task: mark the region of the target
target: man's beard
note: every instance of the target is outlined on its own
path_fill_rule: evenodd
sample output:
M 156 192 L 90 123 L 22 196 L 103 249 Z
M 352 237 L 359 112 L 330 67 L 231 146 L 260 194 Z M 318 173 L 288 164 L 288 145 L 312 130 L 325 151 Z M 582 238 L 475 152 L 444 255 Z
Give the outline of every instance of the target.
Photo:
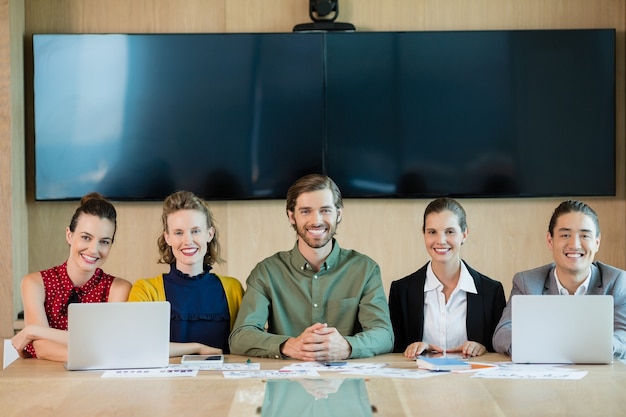
M 316 249 L 322 248 L 331 241 L 334 236 L 336 232 L 337 225 L 332 225 L 324 224 L 328 227 L 327 231 L 322 239 L 316 239 L 312 238 L 307 234 L 307 230 L 303 227 L 297 227 L 297 233 L 300 238 L 310 247 Z

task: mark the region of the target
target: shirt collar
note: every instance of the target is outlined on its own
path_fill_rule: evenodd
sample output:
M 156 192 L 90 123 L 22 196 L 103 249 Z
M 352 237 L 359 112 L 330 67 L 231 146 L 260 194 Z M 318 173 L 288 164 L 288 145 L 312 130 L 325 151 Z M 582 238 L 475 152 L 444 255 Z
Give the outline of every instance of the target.
M 195 276 L 191 276 L 179 270 L 176 266 L 176 262 L 172 262 L 170 265 L 170 270 L 169 274 L 175 277 L 186 280 L 197 280 L 201 279 L 208 273 L 212 270 L 212 266 L 207 264 L 204 265 L 203 272 Z
M 297 240 L 293 248 L 290 252 L 291 256 L 291 262 L 294 267 L 303 271 L 312 271 L 312 270 L 308 262 L 304 257 L 299 250 Z M 338 243 L 333 237 L 332 242 L 332 249 L 330 253 L 320 268 L 320 272 L 330 270 L 337 264 L 337 260 L 339 256 L 340 248 Z
M 587 293 L 587 291 L 591 277 L 591 267 L 588 274 L 586 278 L 580 286 L 575 291 L 574 295 L 583 295 Z M 553 270 L 554 276 L 558 291 L 560 295 L 570 295 L 569 291 L 562 285 L 557 275 L 556 267 Z
M 460 262 L 461 269 L 459 281 L 457 285 L 457 289 L 465 291 L 466 293 L 470 293 L 477 294 L 475 283 L 464 262 Z M 432 269 L 432 262 L 429 262 L 427 268 L 425 285 L 424 288 L 424 292 L 431 291 L 444 286 L 437 278 Z

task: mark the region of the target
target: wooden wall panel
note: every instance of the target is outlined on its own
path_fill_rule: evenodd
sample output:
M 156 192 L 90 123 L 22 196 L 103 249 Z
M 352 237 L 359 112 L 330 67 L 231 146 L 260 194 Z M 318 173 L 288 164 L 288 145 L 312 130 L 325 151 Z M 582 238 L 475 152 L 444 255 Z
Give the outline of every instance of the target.
M 0 280 L 0 336 L 6 337 L 10 334 L 13 299 L 12 289 L 13 285 L 11 239 L 12 235 L 11 176 L 11 163 L 10 159 L 11 141 L 11 79 L 10 56 L 10 15 L 9 0 L 0 0 L 0 210 L 4 214 L 0 219 L 0 235 L 7 237 L 9 239 L 0 239 L 0 276 L 8 278 Z
M 226 32 L 291 32 L 296 24 L 309 22 L 308 7 L 308 1 L 292 0 L 293 1 L 277 0 L 226 0 Z
M 225 9 L 223 0 L 110 0 L 106 1 L 92 0 L 26 0 L 26 21 L 35 24 L 29 26 L 33 32 L 50 33 L 111 33 L 198 32 L 225 32 L 224 17 Z
M 352 22 L 360 31 L 407 30 L 461 30 L 506 29 L 571 28 L 600 27 L 619 27 L 623 20 L 623 3 L 619 0 L 600 1 L 591 5 L 585 0 L 529 0 L 523 1 L 505 0 L 501 1 L 493 0 L 468 1 L 464 0 L 393 0 L 362 0 L 340 1 L 339 20 Z
M 522 2 L 515 0 L 384 0 L 340 0 L 338 21 L 353 22 L 359 31 L 572 28 L 612 27 L 617 29 L 617 142 L 618 197 L 587 199 L 598 212 L 603 229 L 602 247 L 597 258 L 622 268 L 626 267 L 626 196 L 625 168 L 626 164 L 624 38 L 626 25 L 625 0 L 597 0 L 592 3 L 585 0 L 530 0 Z M 30 33 L 42 32 L 290 32 L 295 24 L 308 22 L 308 2 L 304 0 L 110 0 L 106 2 L 91 0 L 26 0 L 26 52 Z M 513 272 L 551 261 L 545 242 L 547 223 L 552 211 L 562 198 L 541 199 L 481 199 L 461 200 L 468 213 L 470 236 L 463 250 L 464 257 L 473 267 L 503 282 L 508 293 Z M 412 272 L 428 261 L 421 234 L 422 212 L 429 200 L 346 200 L 345 216 L 337 235 L 341 245 L 362 251 L 380 263 L 386 288 L 392 280 Z M 226 264 L 216 267 L 217 271 L 245 280 L 252 267 L 261 259 L 277 251 L 291 249 L 296 237 L 286 218 L 283 200 L 254 202 L 221 202 L 212 204 L 219 225 Z M 106 269 L 130 280 L 153 275 L 164 268 L 156 264 L 156 237 L 160 231 L 160 203 L 119 203 L 118 236 Z M 29 269 L 37 270 L 62 261 L 68 255 L 62 233 L 76 205 L 72 203 L 34 203 L 31 196 L 28 201 L 29 221 Z M 26 83 L 27 127 L 32 121 L 28 111 L 28 83 Z M 32 133 L 27 133 L 26 142 L 32 144 Z M 580 175 L 593 175 L 581 167 Z
M 24 28 L 24 11 L 22 2 L 9 0 L 0 0 L 0 214 L 0 338 L 13 336 L 13 319 L 20 301 L 19 294 L 13 291 L 15 285 L 19 283 L 19 277 L 27 271 L 27 246 L 28 239 L 26 219 L 25 187 L 24 174 L 24 112 L 23 73 L 22 60 L 23 54 L 21 34 Z

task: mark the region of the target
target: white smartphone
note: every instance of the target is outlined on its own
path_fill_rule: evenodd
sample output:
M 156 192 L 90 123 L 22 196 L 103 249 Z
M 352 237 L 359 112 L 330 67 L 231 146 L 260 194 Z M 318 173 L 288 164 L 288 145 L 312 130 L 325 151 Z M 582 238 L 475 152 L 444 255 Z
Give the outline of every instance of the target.
M 224 355 L 199 355 L 183 355 L 181 362 L 183 364 L 207 364 L 209 363 L 214 364 L 218 364 L 223 363 L 224 359 Z

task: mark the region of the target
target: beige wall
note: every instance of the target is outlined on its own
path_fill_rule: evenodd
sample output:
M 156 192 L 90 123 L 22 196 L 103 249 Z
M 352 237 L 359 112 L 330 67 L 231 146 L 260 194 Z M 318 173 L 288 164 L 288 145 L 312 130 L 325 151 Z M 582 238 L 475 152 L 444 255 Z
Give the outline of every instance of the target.
M 603 239 L 598 259 L 626 268 L 625 158 L 624 97 L 625 82 L 624 59 L 625 0 L 445 0 L 340 0 L 338 21 L 352 22 L 359 31 L 406 30 L 585 28 L 617 28 L 617 136 L 618 196 L 614 198 L 586 199 L 599 213 L 603 229 Z M 45 0 L 25 0 L 25 79 L 30 80 L 32 69 L 30 38 L 31 33 L 121 32 L 290 32 L 295 24 L 309 21 L 308 0 Z M 513 272 L 550 261 L 550 255 L 545 246 L 547 222 L 552 210 L 563 198 L 540 199 L 484 199 L 460 200 L 467 210 L 470 234 L 462 255 L 473 267 L 503 282 L 508 293 Z M 427 261 L 421 235 L 421 215 L 428 200 L 346 200 L 345 216 L 337 234 L 341 245 L 362 251 L 379 262 L 387 289 L 390 282 L 413 271 Z M 283 201 L 257 201 L 253 202 L 220 202 L 212 204 L 220 229 L 227 264 L 217 267 L 218 271 L 244 280 L 255 263 L 276 251 L 290 248 L 294 242 L 294 234 L 285 216 Z M 32 117 L 32 85 L 25 84 L 26 114 L 26 152 L 28 231 L 22 246 L 28 248 L 28 270 L 37 270 L 62 262 L 68 256 L 63 232 L 77 203 L 33 202 Z M 117 203 L 119 211 L 118 235 L 106 271 L 132 280 L 157 274 L 164 268 L 156 264 L 156 237 L 159 233 L 160 203 Z M 6 82 L 7 65 L 0 62 L 0 89 Z M 0 118 L 0 136 L 7 130 Z M 594 175 L 581 166 L 580 175 Z M 8 284 L 9 276 L 3 274 L 1 283 Z M 3 97 L 0 112 L 7 112 Z M 14 83 L 21 74 L 11 74 Z M 22 202 L 23 196 L 14 193 L 14 197 Z
M 0 0 L 0 337 L 12 334 L 14 311 L 14 305 L 20 302 L 19 294 L 14 291 L 15 278 L 26 273 L 28 269 L 27 254 L 28 250 L 24 169 L 24 124 L 23 59 L 22 36 L 24 29 L 24 4 L 19 0 Z

